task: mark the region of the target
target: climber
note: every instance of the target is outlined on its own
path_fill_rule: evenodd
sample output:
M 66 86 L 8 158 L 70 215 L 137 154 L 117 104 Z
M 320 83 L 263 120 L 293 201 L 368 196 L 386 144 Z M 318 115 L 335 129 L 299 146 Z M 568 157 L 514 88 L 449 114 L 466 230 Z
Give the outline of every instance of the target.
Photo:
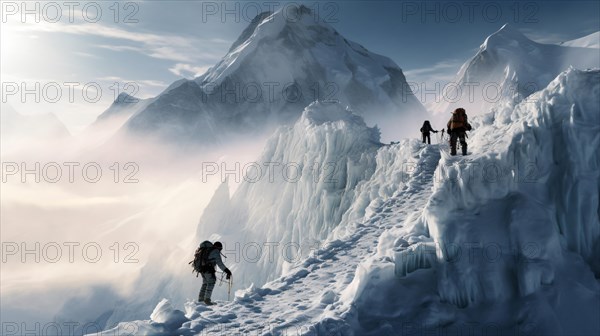
M 427 120 L 425 120 L 423 125 L 420 130 L 420 131 L 422 134 L 422 139 L 423 143 L 426 143 L 426 139 L 428 144 L 431 144 L 430 136 L 430 132 L 437 133 L 439 132 L 435 130 L 434 131 L 429 121 Z
M 203 252 L 197 253 L 202 255 L 200 258 L 204 260 L 203 265 L 200 271 L 203 281 L 198 300 L 199 302 L 203 302 L 207 305 L 211 305 L 215 304 L 211 300 L 211 296 L 217 280 L 215 273 L 216 273 L 215 266 L 218 266 L 226 275 L 226 279 L 229 280 L 232 275 L 231 271 L 225 266 L 221 258 L 221 251 L 223 248 L 222 242 L 216 242 L 212 244 L 207 241 L 201 244 L 198 250 L 203 250 Z
M 447 124 L 447 131 L 450 136 L 451 155 L 456 155 L 456 150 L 457 140 L 460 140 L 460 144 L 462 149 L 462 154 L 467 156 L 466 131 L 470 131 L 472 128 L 468 121 L 465 109 L 461 108 L 457 108 L 456 110 L 452 112 L 452 116 Z

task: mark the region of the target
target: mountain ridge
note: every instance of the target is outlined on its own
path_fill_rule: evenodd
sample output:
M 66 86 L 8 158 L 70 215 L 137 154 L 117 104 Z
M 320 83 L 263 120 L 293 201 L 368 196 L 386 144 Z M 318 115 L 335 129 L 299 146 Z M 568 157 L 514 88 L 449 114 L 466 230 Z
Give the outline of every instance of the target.
M 407 115 L 425 115 L 426 111 L 410 90 L 401 69 L 389 58 L 370 52 L 360 45 L 343 37 L 332 27 L 318 18 L 305 6 L 292 6 L 286 11 L 299 13 L 296 20 L 289 20 L 282 10 L 273 13 L 265 12 L 258 15 L 241 34 L 221 61 L 197 78 L 190 80 L 181 80 L 174 83 L 145 108 L 134 115 L 125 125 L 125 129 L 139 134 L 156 133 L 168 139 L 195 141 L 199 143 L 213 143 L 225 140 L 233 133 L 249 135 L 273 130 L 279 125 L 292 123 L 299 118 L 304 107 L 315 101 L 336 101 L 349 106 L 372 124 L 378 123 L 378 117 L 399 117 Z
M 545 87 L 560 73 L 566 70 L 571 66 L 582 69 L 600 67 L 600 60 L 595 49 L 587 48 L 582 48 L 540 43 L 530 39 L 516 28 L 509 24 L 504 24 L 500 29 L 487 37 L 475 55 L 463 64 L 452 82 L 454 84 L 444 94 L 443 101 L 432 108 L 437 113 L 447 113 L 458 107 L 464 107 L 471 116 L 489 112 L 490 108 L 514 108 L 514 103 L 522 100 Z

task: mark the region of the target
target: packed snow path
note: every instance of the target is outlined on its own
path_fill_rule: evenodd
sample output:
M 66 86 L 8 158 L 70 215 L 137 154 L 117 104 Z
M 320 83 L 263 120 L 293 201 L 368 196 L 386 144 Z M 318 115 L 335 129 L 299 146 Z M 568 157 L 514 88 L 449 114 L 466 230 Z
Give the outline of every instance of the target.
M 354 230 L 344 238 L 333 240 L 285 276 L 266 284 L 263 288 L 253 289 L 231 302 L 219 302 L 217 306 L 208 307 L 203 304 L 188 303 L 186 306 L 187 316 L 193 320 L 185 323 L 176 333 L 183 335 L 237 334 L 244 335 L 313 335 L 330 334 L 333 330 L 322 330 L 328 326 L 323 321 L 329 316 L 336 321 L 349 309 L 339 298 L 352 281 L 359 263 L 375 252 L 379 238 L 386 229 L 402 226 L 408 214 L 422 211 L 431 193 L 434 173 L 440 158 L 439 145 L 421 146 L 416 155 L 419 162 L 412 173 L 407 184 L 393 196 L 375 209 L 369 219 L 362 223 L 357 223 Z M 348 333 L 340 329 L 338 320 L 332 335 Z M 215 290 L 226 290 L 225 285 Z

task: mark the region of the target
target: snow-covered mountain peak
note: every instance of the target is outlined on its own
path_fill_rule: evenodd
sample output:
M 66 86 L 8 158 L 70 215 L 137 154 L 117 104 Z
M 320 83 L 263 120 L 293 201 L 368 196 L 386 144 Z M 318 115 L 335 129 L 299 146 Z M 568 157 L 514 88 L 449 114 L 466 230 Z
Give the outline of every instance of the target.
M 581 69 L 592 68 L 600 66 L 597 50 L 590 48 L 582 48 L 539 43 L 530 39 L 513 26 L 505 24 L 502 28 L 487 37 L 476 54 L 462 66 L 454 81 L 461 87 L 455 90 L 450 88 L 445 97 L 453 97 L 443 101 L 435 107 L 437 113 L 450 111 L 457 107 L 465 107 L 470 115 L 488 113 L 492 107 L 499 108 L 505 108 L 511 111 L 514 106 L 523 99 L 547 86 L 557 75 L 571 66 Z
M 345 38 L 313 11 L 305 6 L 288 5 L 273 13 L 265 12 L 257 15 L 232 46 L 220 63 L 195 80 L 203 88 L 220 84 L 223 80 L 237 71 L 242 64 L 252 63 L 257 54 L 264 54 L 271 71 L 279 69 L 281 82 L 298 79 L 294 68 L 302 68 L 303 72 L 322 69 L 326 79 L 340 87 L 347 84 L 354 76 L 361 76 L 361 81 L 368 89 L 380 89 L 385 80 L 395 82 L 405 79 L 400 69 L 391 59 L 371 52 L 361 45 Z M 373 77 L 377 78 L 378 88 L 372 88 L 369 82 L 373 81 Z M 359 71 L 363 69 L 372 76 L 362 76 Z M 304 61 L 299 63 L 295 61 L 298 56 L 302 56 Z M 396 90 L 393 84 L 387 91 Z M 383 97 L 369 97 L 369 100 L 378 99 Z
M 502 26 L 499 30 L 487 37 L 483 44 L 482 43 L 481 49 L 485 49 L 503 47 L 522 47 L 528 44 L 534 44 L 536 43 L 528 38 L 516 28 L 512 26 L 507 23 Z
M 232 72 L 236 70 L 240 63 L 262 45 L 269 44 L 279 40 L 285 47 L 299 52 L 303 49 L 311 46 L 320 41 L 330 45 L 335 43 L 331 37 L 339 35 L 331 26 L 324 22 L 310 9 L 302 5 L 287 5 L 275 12 L 263 12 L 257 15 L 232 45 L 228 53 L 216 67 L 212 68 L 205 74 L 196 79 L 199 85 L 213 84 L 223 79 Z
M 317 14 L 307 7 L 303 5 L 288 5 L 275 12 L 264 12 L 259 14 L 254 18 L 235 43 L 231 47 L 230 52 L 239 47 L 258 40 L 283 34 L 288 34 L 288 38 L 293 37 L 303 39 L 310 38 L 321 31 L 336 32 L 331 26 L 321 20 Z M 301 42 L 297 39 L 296 42 Z
M 253 35 L 258 25 L 262 23 L 265 19 L 271 16 L 273 12 L 267 11 L 261 13 L 254 17 L 254 18 L 234 43 L 233 43 L 228 52 L 231 52 L 244 43 Z
M 125 92 L 121 92 L 113 102 L 110 107 L 97 117 L 96 123 L 108 120 L 115 118 L 113 117 L 123 118 L 122 122 L 118 124 L 122 125 L 129 117 L 140 111 L 149 105 L 154 99 L 140 99 L 130 95 Z
M 184 80 L 176 82 L 144 108 L 132 115 L 126 125 L 129 130 L 145 134 L 156 134 L 174 142 L 224 143 L 239 135 L 250 135 L 270 131 L 281 125 L 291 125 L 301 117 L 303 109 L 314 101 L 338 102 L 344 106 L 349 106 L 370 125 L 384 125 L 397 132 L 407 115 L 423 117 L 426 111 L 411 91 L 400 67 L 388 58 L 371 52 L 359 44 L 346 39 L 312 10 L 303 6 L 287 5 L 273 13 L 266 12 L 258 15 L 241 34 L 224 57 L 206 72 L 193 80 Z
M 123 92 L 119 94 L 115 100 L 114 99 L 113 105 L 118 104 L 118 105 L 123 104 L 134 103 L 138 101 L 138 98 L 136 98 L 132 96 L 125 92 Z

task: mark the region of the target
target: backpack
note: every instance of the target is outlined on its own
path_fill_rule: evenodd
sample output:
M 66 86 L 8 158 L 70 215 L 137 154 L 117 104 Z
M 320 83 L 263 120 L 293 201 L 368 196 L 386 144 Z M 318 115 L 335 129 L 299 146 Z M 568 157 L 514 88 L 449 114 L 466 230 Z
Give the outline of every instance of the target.
M 213 249 L 213 244 L 209 241 L 203 241 L 200 245 L 196 250 L 194 254 L 194 259 L 188 263 L 193 267 L 192 273 L 196 271 L 196 278 L 201 273 L 207 272 L 213 269 L 212 265 L 209 262 L 208 258 L 210 253 Z
M 452 130 L 460 128 L 465 128 L 465 130 L 468 126 L 467 117 L 465 112 L 459 112 L 457 111 L 453 113 L 451 118 L 448 124 L 448 129 Z

